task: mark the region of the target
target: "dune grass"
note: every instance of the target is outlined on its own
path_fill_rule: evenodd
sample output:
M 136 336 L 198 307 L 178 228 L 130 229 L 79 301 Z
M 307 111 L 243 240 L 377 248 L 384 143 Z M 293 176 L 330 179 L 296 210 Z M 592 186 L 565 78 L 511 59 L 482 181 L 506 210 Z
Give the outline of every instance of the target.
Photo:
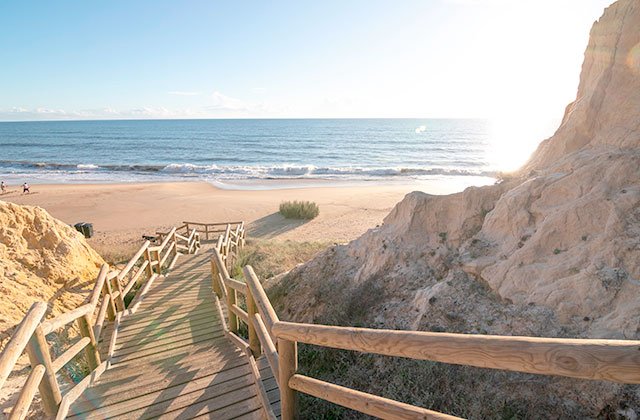
M 319 215 L 319 209 L 318 205 L 314 202 L 306 201 L 288 201 L 280 203 L 279 211 L 285 218 L 290 219 L 298 219 L 309 220 L 313 219 Z
M 230 275 L 235 278 L 242 279 L 242 268 L 246 265 L 251 265 L 260 279 L 265 280 L 290 270 L 299 264 L 308 261 L 320 251 L 327 248 L 328 243 L 318 242 L 271 241 L 259 240 L 249 240 L 244 248 L 240 251 L 238 256 L 230 270 Z

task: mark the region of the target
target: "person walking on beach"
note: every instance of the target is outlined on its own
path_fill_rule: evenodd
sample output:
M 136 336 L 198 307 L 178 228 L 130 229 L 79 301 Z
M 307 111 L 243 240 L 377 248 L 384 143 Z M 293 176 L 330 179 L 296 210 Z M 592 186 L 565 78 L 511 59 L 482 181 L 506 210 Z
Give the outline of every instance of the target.
M 23 185 L 23 194 L 26 194 L 30 193 L 30 188 L 28 184 L 28 183 L 25 182 Z
M 0 192 L 1 194 L 5 194 L 6 192 L 6 185 L 4 181 L 0 182 Z

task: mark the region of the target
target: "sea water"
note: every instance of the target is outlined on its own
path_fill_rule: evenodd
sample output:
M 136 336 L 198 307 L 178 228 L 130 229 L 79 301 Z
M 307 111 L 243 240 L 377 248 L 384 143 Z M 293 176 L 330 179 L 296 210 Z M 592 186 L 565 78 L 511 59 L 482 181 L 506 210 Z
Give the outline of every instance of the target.
M 0 179 L 10 183 L 107 182 L 125 182 L 191 180 L 204 180 L 222 185 L 245 184 L 261 180 L 279 180 L 283 182 L 301 180 L 324 180 L 353 182 L 431 180 L 440 177 L 468 179 L 464 184 L 484 183 L 500 169 L 491 164 L 489 125 L 486 120 L 470 119 L 234 119 L 230 120 L 157 120 L 0 122 Z

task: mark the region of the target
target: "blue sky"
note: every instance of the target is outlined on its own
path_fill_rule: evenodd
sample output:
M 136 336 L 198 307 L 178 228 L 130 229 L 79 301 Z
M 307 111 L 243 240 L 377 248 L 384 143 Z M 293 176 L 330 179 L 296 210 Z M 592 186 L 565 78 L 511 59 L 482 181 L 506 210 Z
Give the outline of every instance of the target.
M 589 29 L 611 0 L 529 0 L 311 1 L 106 1 L 54 1 L 4 1 L 0 3 L 0 120 L 144 118 L 343 117 L 509 117 L 514 113 L 532 115 L 539 120 L 562 116 L 563 107 L 574 98 Z

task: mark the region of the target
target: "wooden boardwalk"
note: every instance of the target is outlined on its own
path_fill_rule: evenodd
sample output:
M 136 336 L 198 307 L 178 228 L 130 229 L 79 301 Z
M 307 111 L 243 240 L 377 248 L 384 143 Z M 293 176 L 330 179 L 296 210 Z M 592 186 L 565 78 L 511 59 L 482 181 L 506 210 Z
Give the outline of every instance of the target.
M 211 285 L 210 255 L 207 251 L 198 254 L 180 256 L 175 268 L 167 275 L 157 278 L 142 299 L 135 313 L 124 315 L 118 325 L 115 343 L 109 367 L 70 407 L 69 418 L 184 418 L 207 417 L 219 419 L 244 418 L 265 418 L 265 413 L 247 355 L 226 337 Z M 275 414 L 279 416 L 279 392 L 265 358 L 259 358 L 257 363 Z M 103 343 L 105 353 L 109 343 Z
M 82 306 L 44 321 L 47 303 L 35 302 L 0 354 L 0 391 L 22 353 L 26 351 L 32 367 L 9 414 L 8 420 L 25 420 L 35 395 L 39 393 L 47 418 L 212 418 L 221 419 L 242 418 L 295 419 L 298 415 L 297 394 L 302 393 L 370 415 L 386 419 L 408 418 L 453 419 L 457 417 L 334 384 L 298 373 L 297 343 L 389 356 L 545 375 L 553 375 L 640 385 L 640 341 L 499 336 L 358 328 L 286 322 L 280 320 L 252 267 L 243 267 L 244 282 L 230 277 L 227 268 L 245 243 L 244 222 L 206 223 L 185 222 L 183 226 L 162 234 L 162 244 L 152 246 L 148 240 L 122 269 L 112 270 L 105 263 L 99 272 L 92 292 Z M 90 372 L 70 387 L 58 378 L 57 373 L 82 353 Z M 46 337 L 73 324 L 77 325 L 80 336 L 64 349 L 52 349 Z M 201 248 L 199 232 L 207 237 L 221 233 L 214 246 Z M 134 296 L 133 301 L 126 305 L 129 296 Z

